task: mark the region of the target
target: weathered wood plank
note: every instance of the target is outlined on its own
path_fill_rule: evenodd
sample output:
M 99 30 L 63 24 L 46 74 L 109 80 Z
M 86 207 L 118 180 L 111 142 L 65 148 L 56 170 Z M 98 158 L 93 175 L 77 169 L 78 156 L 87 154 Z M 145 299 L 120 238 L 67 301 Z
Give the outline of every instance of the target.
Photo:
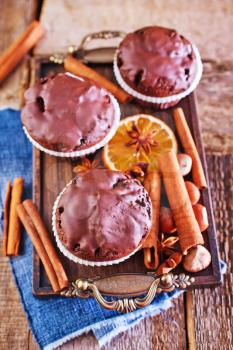
M 186 349 L 185 324 L 183 302 L 183 298 L 182 296 L 175 300 L 173 308 L 155 317 L 146 319 L 127 332 L 120 335 L 116 338 L 112 340 L 112 342 L 105 347 L 105 350 L 115 349 L 120 350 L 126 349 L 135 350 L 148 349 L 152 350 L 156 349 L 171 350 L 169 349 L 179 350 Z
M 29 331 L 28 344 L 28 349 L 26 350 L 39 350 L 39 346 L 38 345 L 35 341 L 31 331 Z
M 198 112 L 203 133 L 203 141 L 207 152 L 222 154 L 233 153 L 233 107 L 232 103 L 233 91 L 233 63 L 229 61 L 219 61 L 217 59 L 212 61 L 204 60 L 204 71 L 202 80 L 197 90 Z
M 0 259 L 0 321 L 1 326 L 0 329 L 0 349 L 5 350 L 12 349 L 19 350 L 23 349 L 27 349 L 29 331 L 28 330 L 28 325 L 20 303 L 19 301 L 19 297 L 14 281 L 13 281 L 11 269 L 7 258 L 1 256 Z M 1 239 L 0 248 L 1 253 L 2 251 L 2 241 Z
M 187 345 L 189 350 L 194 350 L 196 349 L 195 330 L 194 320 L 193 309 L 193 292 L 190 290 L 185 293 L 184 297 L 186 316 L 186 327 L 187 341 Z
M 195 322 L 195 328 L 197 348 L 201 350 L 207 349 L 233 349 L 233 291 L 232 287 L 233 281 L 233 243 L 232 239 L 233 233 L 233 156 L 217 157 L 213 156 L 208 158 L 208 163 L 210 171 L 210 178 L 218 236 L 219 240 L 221 258 L 228 264 L 228 272 L 224 277 L 224 284 L 219 288 L 214 289 L 196 290 L 193 294 L 194 296 L 193 311 Z

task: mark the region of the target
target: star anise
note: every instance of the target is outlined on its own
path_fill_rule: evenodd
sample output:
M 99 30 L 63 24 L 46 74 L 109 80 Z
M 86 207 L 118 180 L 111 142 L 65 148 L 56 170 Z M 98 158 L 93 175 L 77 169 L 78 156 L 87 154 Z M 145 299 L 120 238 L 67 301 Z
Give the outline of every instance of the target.
M 148 155 L 151 151 L 151 148 L 159 145 L 158 141 L 154 140 L 154 137 L 158 131 L 159 130 L 154 129 L 147 133 L 143 133 L 138 127 L 135 122 L 133 122 L 131 130 L 126 133 L 133 139 L 126 143 L 127 148 L 133 145 L 137 146 L 136 147 L 136 152 L 139 152 L 142 148 Z
M 169 238 L 163 239 L 163 237 L 161 241 L 158 241 L 158 249 L 163 252 L 166 256 L 171 256 L 174 252 L 178 251 L 177 250 L 175 246 L 178 241 L 179 241 L 179 237 L 175 236 L 170 236 Z
M 99 161 L 97 160 L 92 161 L 88 158 L 84 157 L 86 158 L 83 158 L 81 164 L 76 165 L 73 170 L 76 173 L 85 172 L 91 169 L 94 169 L 99 167 Z

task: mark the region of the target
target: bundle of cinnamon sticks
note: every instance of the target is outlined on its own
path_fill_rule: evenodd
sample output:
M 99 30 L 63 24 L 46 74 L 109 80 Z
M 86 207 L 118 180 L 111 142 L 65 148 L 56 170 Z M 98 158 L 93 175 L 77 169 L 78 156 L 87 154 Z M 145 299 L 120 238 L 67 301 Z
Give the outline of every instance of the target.
M 147 268 L 153 269 L 157 269 L 157 275 L 167 273 L 176 267 L 182 260 L 185 255 L 185 262 L 184 267 L 188 268 L 190 272 L 197 272 L 199 268 L 204 269 L 210 264 L 210 255 L 206 248 L 203 246 L 204 242 L 199 222 L 197 220 L 184 179 L 181 173 L 177 157 L 174 151 L 169 152 L 158 155 L 158 164 L 159 172 L 153 175 L 149 174 L 145 177 L 144 186 L 148 191 L 151 198 L 153 207 L 152 228 L 150 233 L 144 245 L 144 262 Z M 162 178 L 172 215 L 178 234 L 180 250 L 173 252 L 163 263 L 159 265 L 159 253 L 158 249 L 159 233 L 160 186 L 160 175 Z M 173 111 L 173 115 L 177 131 L 183 147 L 185 151 L 192 159 L 192 176 L 194 184 L 200 189 L 206 188 L 207 184 L 201 161 L 189 128 L 182 109 L 178 108 Z M 203 263 L 198 265 L 198 260 L 202 255 Z M 152 263 L 151 248 L 154 249 L 154 257 Z
M 30 237 L 33 244 L 42 262 L 53 289 L 55 293 L 56 292 L 60 291 L 68 286 L 68 279 L 65 271 L 60 261 L 56 251 L 50 239 L 49 234 L 45 225 L 41 218 L 39 213 L 37 209 L 31 200 L 26 200 L 17 206 L 17 211 L 18 215 L 27 232 Z
M 4 229 L 3 252 L 5 256 L 15 256 L 19 255 L 21 234 L 20 231 L 20 221 L 22 222 L 43 264 L 48 277 L 54 291 L 57 292 L 67 287 L 69 283 L 66 273 L 60 261 L 56 251 L 50 239 L 49 234 L 45 225 L 41 218 L 37 209 L 31 200 L 25 200 L 22 204 L 23 184 L 24 182 L 22 178 L 16 178 L 13 183 L 13 187 L 8 181 L 4 206 Z

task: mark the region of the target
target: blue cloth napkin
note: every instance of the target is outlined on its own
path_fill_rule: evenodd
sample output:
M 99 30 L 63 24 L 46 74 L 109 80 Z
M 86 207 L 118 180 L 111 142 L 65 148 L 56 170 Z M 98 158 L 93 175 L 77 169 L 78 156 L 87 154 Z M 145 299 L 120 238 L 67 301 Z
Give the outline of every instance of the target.
M 183 292 L 179 291 L 174 291 L 170 293 L 162 293 L 156 296 L 152 304 L 144 309 L 128 314 L 121 314 L 117 312 L 111 312 L 104 309 L 98 305 L 94 298 L 87 299 L 54 297 L 40 298 L 32 296 L 32 246 L 29 238 L 24 231 L 23 235 L 21 255 L 10 260 L 11 265 L 16 284 L 20 293 L 21 301 L 34 336 L 41 349 L 52 350 L 67 341 L 88 331 L 92 330 L 100 345 L 103 345 L 113 337 L 133 326 L 145 317 L 158 314 L 172 306 L 171 300 L 179 296 Z M 3 206 L 5 195 L 6 184 L 8 180 L 12 180 L 18 176 L 22 176 L 25 181 L 25 185 L 24 198 L 31 198 L 32 194 L 32 149 L 31 145 L 23 133 L 20 118 L 20 111 L 9 109 L 4 109 L 0 111 L 0 167 L 1 175 L 0 182 L 1 196 L 0 200 L 1 220 L 1 226 L 3 222 Z

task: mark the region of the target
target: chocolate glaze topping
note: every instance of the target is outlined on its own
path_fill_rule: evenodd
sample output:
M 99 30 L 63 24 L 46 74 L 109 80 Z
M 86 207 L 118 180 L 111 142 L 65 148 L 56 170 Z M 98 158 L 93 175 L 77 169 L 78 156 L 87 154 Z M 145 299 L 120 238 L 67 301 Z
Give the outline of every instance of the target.
M 80 78 L 75 78 L 66 74 L 59 74 L 53 78 L 44 78 L 33 87 L 27 90 L 25 94 L 26 104 L 22 112 L 22 121 L 30 135 L 43 146 L 51 150 L 67 152 L 88 148 L 102 140 L 109 131 L 113 123 L 114 119 L 115 110 L 110 98 L 106 91 L 86 79 Z
M 151 225 L 151 202 L 143 186 L 136 180 L 120 172 L 101 169 L 94 169 L 84 173 L 81 173 L 75 178 L 62 195 L 59 202 L 57 212 L 57 229 L 61 240 L 68 250 L 75 255 L 87 260 L 96 261 L 104 261 L 116 259 L 129 254 L 137 247 L 148 232 Z
M 121 43 L 119 48 L 118 59 L 118 65 L 121 74 L 126 83 L 135 90 L 145 95 L 162 97 L 176 94 L 185 90 L 189 87 L 193 80 L 195 73 L 195 56 L 190 42 L 174 30 L 161 27 L 154 26 L 143 28 L 127 35 Z

